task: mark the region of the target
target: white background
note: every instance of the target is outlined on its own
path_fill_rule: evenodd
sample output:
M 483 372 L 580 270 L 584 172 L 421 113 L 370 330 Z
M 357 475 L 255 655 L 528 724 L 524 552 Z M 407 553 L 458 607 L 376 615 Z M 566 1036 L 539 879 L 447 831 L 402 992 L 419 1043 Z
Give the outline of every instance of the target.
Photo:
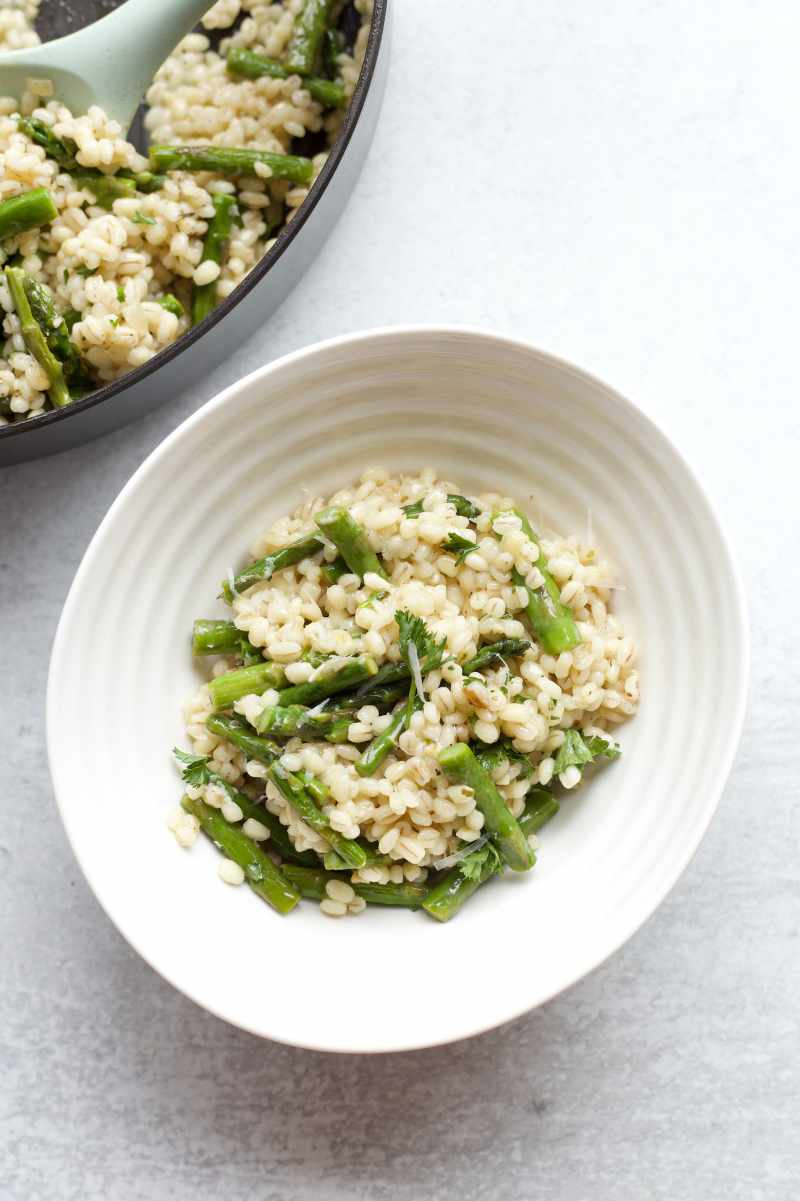
M 798 930 L 797 641 L 800 448 L 797 387 L 800 182 L 798 12 L 789 0 L 604 0 L 395 1 L 394 62 L 378 135 L 352 202 L 325 252 L 268 326 L 204 383 L 137 425 L 67 455 L 7 470 L 0 479 L 4 748 L 0 763 L 0 927 L 2 942 L 2 1201 L 192 1201 L 209 1196 L 270 1201 L 441 1201 L 585 1201 L 775 1201 L 793 1196 L 798 1178 Z M 406 320 L 481 324 L 524 337 L 585 366 L 643 405 L 694 464 L 727 521 L 749 582 L 755 669 L 745 740 L 717 817 L 692 866 L 663 908 L 613 961 L 544 1009 L 496 1033 L 439 1050 L 371 1059 L 325 1056 L 259 1042 L 194 1008 L 139 961 L 103 916 L 81 879 L 58 824 L 44 756 L 43 699 L 50 642 L 71 577 L 102 514 L 135 467 L 199 402 L 270 357 L 340 332 Z M 692 614 L 674 614 L 674 639 Z M 345 975 L 320 987 L 355 987 Z M 420 996 L 430 996 L 436 981 L 420 980 Z

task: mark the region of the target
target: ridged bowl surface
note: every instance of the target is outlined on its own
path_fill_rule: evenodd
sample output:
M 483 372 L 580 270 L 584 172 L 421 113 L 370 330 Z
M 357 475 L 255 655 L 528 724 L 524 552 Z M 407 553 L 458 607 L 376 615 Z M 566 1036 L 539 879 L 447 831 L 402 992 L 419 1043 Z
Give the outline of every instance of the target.
M 66 602 L 53 650 L 48 693 L 48 745 L 55 792 L 72 846 L 93 891 L 121 932 L 154 968 L 199 1004 L 247 1030 L 289 1043 L 334 1051 L 390 1051 L 447 1042 L 493 1027 L 543 1002 L 597 966 L 641 925 L 674 885 L 700 841 L 719 799 L 740 736 L 748 675 L 748 637 L 742 590 L 729 547 L 705 493 L 675 448 L 638 408 L 589 375 L 526 345 L 475 330 L 400 328 L 358 334 L 310 347 L 254 372 L 195 413 L 153 452 L 121 492 L 93 539 Z M 430 464 L 468 490 L 500 490 L 520 498 L 544 526 L 561 532 L 584 531 L 589 513 L 596 539 L 627 587 L 614 598 L 641 647 L 640 714 L 621 729 L 624 757 L 571 797 L 541 836 L 540 860 L 531 876 L 504 880 L 482 890 L 452 923 L 443 926 L 418 913 L 370 910 L 356 919 L 327 920 L 308 902 L 284 920 L 242 888 L 232 890 L 216 878 L 216 852 L 202 840 L 189 854 L 178 849 L 164 822 L 180 791 L 169 748 L 185 744 L 180 707 L 200 679 L 187 645 L 193 617 L 223 614 L 216 596 L 227 567 L 241 563 L 258 530 L 299 502 L 305 490 L 325 495 L 375 462 L 403 471 Z

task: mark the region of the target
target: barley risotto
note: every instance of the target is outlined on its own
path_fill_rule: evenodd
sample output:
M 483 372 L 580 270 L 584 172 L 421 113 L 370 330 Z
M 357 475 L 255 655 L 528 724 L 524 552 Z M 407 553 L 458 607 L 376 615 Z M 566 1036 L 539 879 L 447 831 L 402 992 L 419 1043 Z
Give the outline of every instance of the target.
M 612 611 L 615 572 L 585 537 L 538 536 L 515 499 L 496 494 L 465 495 L 457 484 L 437 479 L 434 470 L 400 478 L 371 467 L 356 485 L 325 499 L 310 496 L 295 513 L 276 522 L 251 549 L 255 559 L 237 573 L 230 568 L 220 587 L 229 615 L 196 620 L 192 638 L 193 655 L 214 659 L 209 678 L 185 707 L 188 749 L 175 749 L 186 792 L 168 822 L 179 845 L 190 848 L 203 831 L 220 850 L 219 877 L 230 886 L 244 883 L 282 914 L 308 896 L 329 916 L 357 915 L 370 903 L 421 909 L 441 922 L 451 918 L 478 887 L 508 870 L 526 873 L 536 864 L 537 831 L 558 811 L 561 801 L 601 764 L 620 756 L 613 731 L 637 709 L 636 646 Z
M 346 5 L 308 0 L 266 4 L 261 0 L 218 0 L 202 20 L 206 32 L 188 35 L 160 68 L 147 94 L 148 158 L 125 139 L 123 130 L 98 107 L 75 115 L 59 102 L 48 79 L 30 79 L 23 98 L 0 97 L 0 269 L 0 304 L 4 336 L 0 346 L 0 424 L 21 421 L 80 397 L 144 364 L 204 317 L 246 277 L 304 201 L 339 130 L 364 58 L 373 0 L 354 0 Z M 39 42 L 32 26 L 38 7 L 36 0 L 0 1 L 0 50 L 18 49 Z

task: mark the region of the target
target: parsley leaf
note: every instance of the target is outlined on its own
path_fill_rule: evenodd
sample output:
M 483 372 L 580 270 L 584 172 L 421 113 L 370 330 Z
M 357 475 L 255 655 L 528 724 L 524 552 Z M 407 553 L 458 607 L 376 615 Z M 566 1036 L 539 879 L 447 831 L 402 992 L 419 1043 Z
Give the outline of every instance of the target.
M 453 505 L 458 516 L 466 517 L 472 520 L 476 519 L 480 514 L 481 510 L 467 498 L 458 494 L 448 494 L 447 497 L 448 502 Z
M 465 497 L 459 494 L 447 494 L 447 500 L 455 509 L 458 516 L 466 517 L 474 521 L 480 514 L 481 510 Z M 401 507 L 407 518 L 417 518 L 423 511 L 423 498 Z
M 554 775 L 558 775 L 571 766 L 581 767 L 592 762 L 597 758 L 602 757 L 614 760 L 620 756 L 620 749 L 612 742 L 597 735 L 584 736 L 577 728 L 565 731 L 564 741 L 556 754 L 554 766 Z
M 470 540 L 457 532 L 451 531 L 448 535 L 446 539 L 441 545 L 441 549 L 455 554 L 457 562 L 460 565 L 470 553 L 476 550 L 476 543 Z
M 420 665 L 425 661 L 426 671 L 430 670 L 440 662 L 446 643 L 446 638 L 436 639 L 425 623 L 423 619 L 405 610 L 397 610 L 394 616 L 399 628 L 400 650 L 410 670 L 409 649 L 411 645 L 415 647 Z M 426 662 L 430 658 L 430 663 Z
M 466 879 L 480 881 L 487 879 L 492 874 L 502 869 L 503 862 L 493 843 L 487 842 L 481 849 L 463 858 L 458 865 L 459 871 Z
M 156 224 L 155 219 L 147 215 L 140 210 L 136 210 L 131 217 L 132 222 L 139 225 L 145 225 L 152 226 Z
M 178 748 L 173 748 L 173 755 L 183 766 L 181 774 L 185 783 L 195 786 L 201 786 L 208 783 L 212 777 L 208 765 L 208 757 L 196 755 L 182 751 Z
M 501 740 L 494 744 L 480 744 L 476 749 L 476 756 L 486 771 L 490 773 L 503 762 L 518 763 L 522 766 L 518 778 L 530 778 L 534 772 L 534 767 L 529 755 L 514 748 L 510 740 Z

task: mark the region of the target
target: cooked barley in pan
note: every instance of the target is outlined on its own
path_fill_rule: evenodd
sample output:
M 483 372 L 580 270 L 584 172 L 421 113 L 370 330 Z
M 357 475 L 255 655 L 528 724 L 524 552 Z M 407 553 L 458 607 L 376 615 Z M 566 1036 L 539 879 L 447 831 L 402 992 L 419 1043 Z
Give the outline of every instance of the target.
M 265 253 L 302 204 L 337 135 L 361 67 L 371 20 L 372 0 L 352 0 L 362 24 L 349 47 L 337 25 L 318 29 L 313 58 L 303 62 L 295 37 L 305 18 L 308 0 L 266 4 L 259 0 L 220 0 L 203 18 L 206 33 L 190 33 L 162 65 L 147 94 L 148 158 L 124 138 L 124 131 L 97 106 L 75 115 L 59 102 L 48 79 L 30 80 L 23 98 L 0 97 L 0 362 L 0 424 L 23 420 L 72 401 L 146 363 L 230 294 Z M 34 0 L 0 0 L 0 49 L 17 49 L 39 41 L 31 26 L 38 7 Z M 318 144 L 319 152 L 298 153 L 298 140 Z

